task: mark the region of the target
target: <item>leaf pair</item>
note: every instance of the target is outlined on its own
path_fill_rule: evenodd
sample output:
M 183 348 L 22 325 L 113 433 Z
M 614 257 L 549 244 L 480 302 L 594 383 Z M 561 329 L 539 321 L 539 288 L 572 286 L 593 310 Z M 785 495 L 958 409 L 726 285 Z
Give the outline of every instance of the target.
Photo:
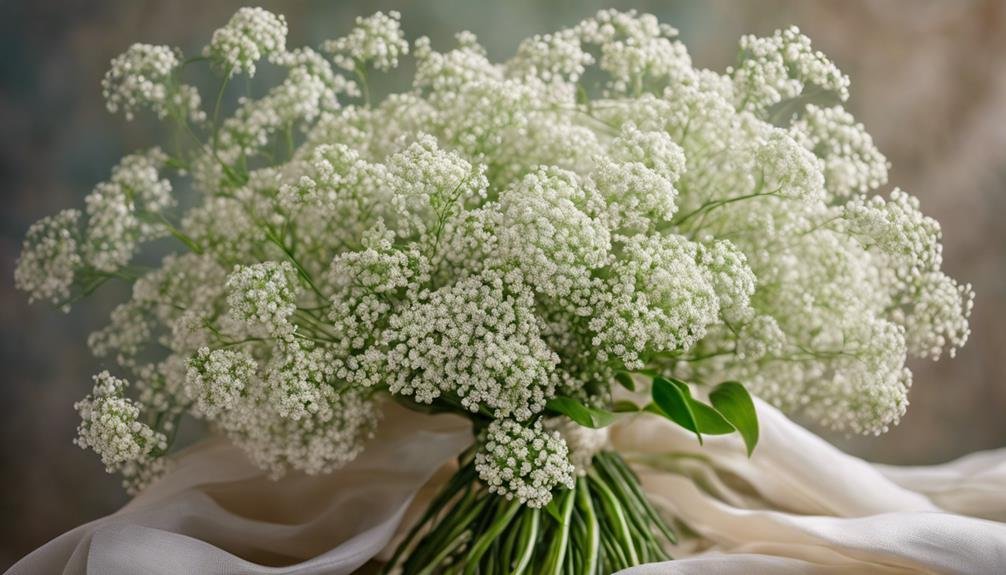
M 759 427 L 753 401 L 747 391 L 740 383 L 731 381 L 725 382 L 714 388 L 709 395 L 711 406 L 693 398 L 688 385 L 680 380 L 658 376 L 654 378 L 651 392 L 653 401 L 644 409 L 662 416 L 695 433 L 701 445 L 703 441 L 702 435 L 723 435 L 738 432 L 746 445 L 747 453 L 751 455 L 759 439 Z M 579 425 L 595 429 L 606 427 L 614 421 L 615 413 L 586 406 L 574 398 L 560 396 L 549 400 L 545 407 L 550 411 L 568 417 Z M 640 410 L 631 402 L 622 400 L 615 403 L 614 412 L 630 412 Z M 620 376 L 619 380 L 625 387 L 630 386 Z M 632 381 L 628 374 L 620 374 L 630 382 Z
M 759 427 L 753 402 L 748 392 L 740 383 L 729 381 L 718 385 L 709 395 L 711 406 L 694 399 L 687 384 L 674 378 L 655 377 L 651 390 L 653 403 L 647 406 L 647 410 L 664 416 L 686 429 L 695 433 L 701 445 L 702 434 L 713 435 L 720 435 L 738 432 L 744 441 L 749 457 L 753 451 L 759 439 Z

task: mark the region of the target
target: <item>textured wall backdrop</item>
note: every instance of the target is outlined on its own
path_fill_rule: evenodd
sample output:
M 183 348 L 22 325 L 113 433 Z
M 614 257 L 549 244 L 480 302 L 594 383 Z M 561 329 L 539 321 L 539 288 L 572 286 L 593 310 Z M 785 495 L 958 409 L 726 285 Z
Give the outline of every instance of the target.
M 967 452 L 1006 445 L 1006 228 L 1006 45 L 1006 3 L 1001 0 L 900 0 L 636 1 L 508 0 L 504 2 L 466 0 L 398 1 L 349 0 L 258 3 L 288 16 L 292 45 L 315 44 L 348 31 L 354 17 L 380 9 L 399 9 L 409 38 L 427 34 L 441 47 L 461 28 L 476 32 L 495 59 L 509 57 L 522 37 L 571 24 L 605 6 L 646 10 L 679 28 L 697 64 L 721 70 L 734 56 L 739 35 L 797 24 L 853 78 L 851 106 L 893 163 L 892 182 L 920 197 L 924 210 L 944 224 L 946 269 L 959 280 L 973 283 L 977 294 L 972 340 L 957 358 L 936 364 L 918 363 L 909 414 L 898 428 L 879 438 L 832 437 L 843 449 L 879 461 L 910 464 L 944 461 Z M 71 404 L 90 390 L 89 376 L 100 367 L 87 353 L 85 335 L 100 325 L 124 290 L 111 288 L 67 316 L 40 305 L 30 306 L 13 290 L 12 271 L 24 232 L 34 220 L 65 207 L 80 207 L 85 194 L 126 151 L 149 145 L 152 123 L 127 123 L 104 112 L 98 83 L 110 59 L 135 41 L 172 44 L 195 53 L 244 1 L 0 0 L 0 190 L 5 204 L 0 216 L 0 481 L 0 569 L 62 531 L 115 509 L 126 500 L 115 478 L 105 475 L 98 459 L 71 445 L 77 420 Z

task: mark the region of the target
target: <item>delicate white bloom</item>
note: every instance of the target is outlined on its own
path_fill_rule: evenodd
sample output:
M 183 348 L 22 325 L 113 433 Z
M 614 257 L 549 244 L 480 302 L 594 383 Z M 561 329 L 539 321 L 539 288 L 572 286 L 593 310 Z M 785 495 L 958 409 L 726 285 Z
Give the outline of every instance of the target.
M 799 119 L 792 124 L 791 131 L 795 138 L 824 162 L 825 186 L 832 197 L 842 198 L 876 189 L 886 183 L 888 178 L 888 161 L 879 151 L 862 124 L 856 122 L 854 118 L 840 106 L 824 108 L 809 104 Z
M 497 417 L 512 417 L 522 421 L 541 410 L 554 392 L 554 367 L 560 360 L 541 338 L 539 321 L 535 313 L 533 293 L 524 284 L 488 272 L 480 276 L 473 276 L 431 293 L 425 300 L 411 305 L 389 319 L 389 327 L 383 334 L 383 347 L 387 350 L 374 367 L 389 384 L 392 392 L 413 397 L 417 402 L 428 403 L 445 393 L 456 395 L 464 407 L 474 412 L 485 410 Z
M 536 75 L 546 82 L 556 80 L 575 82 L 585 73 L 586 67 L 594 63 L 593 57 L 583 49 L 579 36 L 575 30 L 563 30 L 553 34 L 537 35 L 522 41 L 518 48 L 516 56 L 507 64 L 512 74 L 520 75 Z
M 198 412 L 208 418 L 213 418 L 222 411 L 227 411 L 235 408 L 248 384 L 256 375 L 257 363 L 245 353 L 231 350 L 221 349 L 211 351 L 208 347 L 203 347 L 190 359 L 186 380 L 186 393 L 195 400 Z
M 969 318 L 974 304 L 974 294 L 970 285 L 960 285 L 952 278 L 941 272 L 931 271 L 922 274 L 903 298 L 902 304 L 893 318 L 905 326 L 909 352 L 916 356 L 937 359 L 947 350 L 953 358 L 957 349 L 963 347 L 970 334 Z
M 238 10 L 225 26 L 215 31 L 209 45 L 203 50 L 203 55 L 213 60 L 221 70 L 229 76 L 243 72 L 251 76 L 255 75 L 257 62 L 264 58 L 275 58 L 285 52 L 287 26 L 285 18 L 258 7 L 245 7 Z
M 360 66 L 370 65 L 382 71 L 397 68 L 400 56 L 409 54 L 409 46 L 400 28 L 400 12 L 390 10 L 387 14 L 378 12 L 368 17 L 357 17 L 355 27 L 349 35 L 325 43 L 324 50 L 332 54 L 336 65 L 347 70 L 355 70 Z
M 166 448 L 166 438 L 140 421 L 140 409 L 134 402 L 122 396 L 128 382 L 112 376 L 106 370 L 94 377 L 95 386 L 93 393 L 74 405 L 81 418 L 76 443 L 82 448 L 90 448 L 96 452 L 110 471 L 130 462 L 140 461 L 151 456 L 152 452 Z
M 849 78 L 844 74 L 822 53 L 812 49 L 810 40 L 794 26 L 784 30 L 777 31 L 770 37 L 743 36 L 740 42 L 740 61 L 734 69 L 728 71 L 736 88 L 736 100 L 738 109 L 762 111 L 772 105 L 801 95 L 808 86 L 833 92 L 844 102 L 848 97 Z
M 218 135 L 216 157 L 233 163 L 256 155 L 270 144 L 271 138 L 280 129 L 290 130 L 301 123 L 313 121 L 325 110 L 334 108 L 337 104 L 335 93 L 325 80 L 325 76 L 313 73 L 308 67 L 298 66 L 292 68 L 284 82 L 271 90 L 266 96 L 257 100 L 242 98 L 235 114 L 224 122 Z
M 703 336 L 707 325 L 716 322 L 719 309 L 717 296 L 708 273 L 698 262 L 699 253 L 697 245 L 678 235 L 633 236 L 624 244 L 622 256 L 611 267 L 608 279 L 591 294 L 593 309 L 589 322 L 590 330 L 595 334 L 592 342 L 601 361 L 620 360 L 630 371 L 644 366 L 650 353 L 667 352 L 689 348 Z
M 677 30 L 670 26 L 659 22 L 652 14 L 639 15 L 633 10 L 622 12 L 613 9 L 601 10 L 594 18 L 586 20 L 579 25 L 578 30 L 585 43 L 600 45 L 601 54 L 598 66 L 612 77 L 610 85 L 613 90 L 621 92 L 630 91 L 638 95 L 641 91 L 646 76 L 656 79 L 671 79 L 691 68 L 691 60 L 682 43 L 670 40 L 677 36 Z
M 606 262 L 610 245 L 609 231 L 599 219 L 589 216 L 590 204 L 594 201 L 592 190 L 584 185 L 573 172 L 543 168 L 526 176 L 518 183 L 502 192 L 499 200 L 500 220 L 497 225 L 498 246 L 497 254 L 503 261 L 520 269 L 526 281 L 538 290 L 550 296 L 566 295 L 576 287 L 585 288 L 589 283 L 591 270 L 601 267 Z
M 465 205 L 484 199 L 488 182 L 483 174 L 457 153 L 440 149 L 435 138 L 421 133 L 415 142 L 402 151 L 387 158 L 387 167 L 395 193 L 391 201 L 395 211 L 395 226 L 403 236 L 426 233 L 438 234 L 447 220 L 457 215 Z
M 819 203 L 825 200 L 824 178 L 821 171 L 819 161 L 812 153 L 804 148 L 784 130 L 769 128 L 767 133 L 755 140 L 755 159 L 760 169 L 760 189 L 754 193 L 766 193 L 789 199 L 795 199 L 811 203 Z
M 756 289 L 756 277 L 747 264 L 747 256 L 728 240 L 718 240 L 709 246 L 700 246 L 699 261 L 707 270 L 718 301 L 720 312 L 728 322 L 733 323 L 747 319 L 751 314 L 750 300 Z
M 127 51 L 113 59 L 110 68 L 102 80 L 102 89 L 108 111 L 112 113 L 123 112 L 128 120 L 132 120 L 136 111 L 143 107 L 149 108 L 160 118 L 174 116 L 181 120 L 201 121 L 206 116 L 200 109 L 200 96 L 194 87 L 179 83 L 173 76 L 181 64 L 179 52 L 167 46 L 157 46 L 145 44 L 134 44 Z
M 568 459 L 568 448 L 558 431 L 545 431 L 539 421 L 527 427 L 509 419 L 501 419 L 492 422 L 486 431 L 482 446 L 476 455 L 475 466 L 480 478 L 490 491 L 511 499 L 515 499 L 532 508 L 544 507 L 552 498 L 552 490 L 561 486 L 572 489 L 574 482 L 574 466 Z
M 248 266 L 237 266 L 226 280 L 227 300 L 231 315 L 236 321 L 246 322 L 249 327 L 262 330 L 271 335 L 288 335 L 292 329 L 289 319 L 296 309 L 296 274 L 292 266 L 287 262 L 263 262 Z
M 68 298 L 78 269 L 83 261 L 80 251 L 80 233 L 78 227 L 81 214 L 78 210 L 64 210 L 55 215 L 46 217 L 33 224 L 28 231 L 14 271 L 15 287 L 29 294 L 29 301 L 47 300 L 55 304 L 63 304 Z
M 166 160 L 166 154 L 155 148 L 141 154 L 125 156 L 113 170 L 109 181 L 100 183 L 85 199 L 88 219 L 85 235 L 84 257 L 88 264 L 101 271 L 113 272 L 130 262 L 138 244 L 167 234 L 167 229 L 155 219 L 161 211 L 174 205 L 170 181 L 160 178 L 160 171 Z
M 903 275 L 916 275 L 921 272 L 938 269 L 942 262 L 941 230 L 938 222 L 922 214 L 918 199 L 895 188 L 886 202 L 881 196 L 874 196 L 867 199 L 855 198 L 844 206 L 843 217 L 851 234 L 862 241 L 866 247 L 876 249 L 888 255 Z
M 664 132 L 642 132 L 630 121 L 622 126 L 620 135 L 611 143 L 605 155 L 598 156 L 592 179 L 605 200 L 608 224 L 613 230 L 627 230 L 646 231 L 671 220 L 677 210 L 677 192 L 673 184 L 686 170 L 684 151 Z

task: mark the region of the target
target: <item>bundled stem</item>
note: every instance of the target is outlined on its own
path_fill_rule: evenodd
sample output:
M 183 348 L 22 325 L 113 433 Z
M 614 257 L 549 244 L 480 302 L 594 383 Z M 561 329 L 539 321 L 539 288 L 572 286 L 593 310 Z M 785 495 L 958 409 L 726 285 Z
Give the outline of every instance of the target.
M 613 452 L 601 452 L 594 456 L 592 469 L 577 481 L 574 487 L 557 492 L 544 513 L 489 491 L 478 482 L 470 453 L 462 456 L 460 468 L 436 495 L 423 515 L 396 550 L 383 572 L 387 574 L 399 566 L 403 575 L 438 573 L 471 575 L 537 573 L 556 575 L 589 575 L 612 572 L 646 562 L 671 559 L 663 547 L 676 541 L 675 536 L 642 492 L 638 479 L 621 457 Z

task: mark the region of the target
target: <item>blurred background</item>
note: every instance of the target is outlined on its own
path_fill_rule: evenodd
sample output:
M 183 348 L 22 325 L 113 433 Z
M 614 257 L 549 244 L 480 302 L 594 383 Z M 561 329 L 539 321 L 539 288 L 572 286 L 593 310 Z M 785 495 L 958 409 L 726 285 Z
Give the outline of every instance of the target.
M 286 16 L 290 27 L 289 46 L 313 45 L 348 32 L 355 17 L 378 10 L 399 9 L 408 38 L 428 35 L 442 48 L 458 30 L 472 30 L 496 60 L 511 56 L 521 38 L 574 24 L 602 7 L 638 8 L 678 27 L 697 65 L 722 71 L 735 56 L 737 39 L 744 33 L 766 33 L 796 23 L 853 79 L 850 109 L 865 124 L 893 165 L 891 182 L 920 197 L 924 211 L 944 225 L 946 270 L 961 281 L 972 283 L 977 294 L 972 339 L 957 357 L 936 363 L 916 362 L 910 410 L 900 426 L 880 438 L 825 436 L 847 451 L 875 461 L 903 464 L 938 463 L 973 451 L 1006 446 L 1006 85 L 1006 3 L 1001 0 L 768 0 L 574 1 L 372 0 L 290 1 L 259 3 Z M 43 0 L 0 0 L 0 192 L 5 207 L 0 212 L 0 525 L 0 570 L 64 530 L 117 509 L 127 499 L 116 478 L 106 475 L 98 459 L 72 445 L 77 418 L 71 405 L 91 389 L 90 376 L 101 367 L 88 354 L 85 335 L 103 325 L 109 310 L 126 295 L 123 286 L 106 289 L 67 316 L 43 305 L 28 306 L 23 295 L 13 290 L 12 271 L 24 233 L 32 222 L 65 207 L 82 207 L 83 197 L 125 152 L 152 144 L 152 124 L 107 115 L 100 94 L 100 80 L 110 59 L 137 41 L 178 46 L 194 55 L 239 6 L 254 2 L 231 1 Z

